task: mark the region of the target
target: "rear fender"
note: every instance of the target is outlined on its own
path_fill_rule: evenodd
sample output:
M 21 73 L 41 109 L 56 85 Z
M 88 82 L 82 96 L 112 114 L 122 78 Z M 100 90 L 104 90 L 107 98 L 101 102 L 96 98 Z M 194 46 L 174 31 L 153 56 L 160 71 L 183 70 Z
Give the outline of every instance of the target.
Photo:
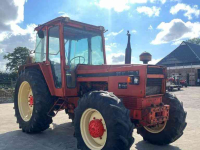
M 54 86 L 55 87 L 52 74 L 51 72 L 51 68 L 45 63 L 43 62 L 41 63 L 33 63 L 25 65 L 20 66 L 18 72 L 20 74 L 28 69 L 36 69 L 42 72 L 43 75 L 48 87 L 50 92 L 52 96 L 55 95 L 55 90 Z

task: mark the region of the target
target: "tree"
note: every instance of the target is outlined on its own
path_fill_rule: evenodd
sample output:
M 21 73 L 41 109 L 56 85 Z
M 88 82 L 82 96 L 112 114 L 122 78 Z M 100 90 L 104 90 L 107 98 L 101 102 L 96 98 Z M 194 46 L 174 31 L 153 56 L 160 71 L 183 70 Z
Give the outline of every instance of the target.
M 17 72 L 20 65 L 22 65 L 26 64 L 27 57 L 29 57 L 30 51 L 30 50 L 25 47 L 17 47 L 17 49 L 16 47 L 12 53 L 8 53 L 7 55 L 4 55 L 4 59 L 7 59 L 8 61 L 8 63 L 6 65 L 6 69 L 11 71 L 12 72 Z
M 17 77 L 17 73 L 15 72 L 10 73 L 6 72 L 0 72 L 0 88 L 5 87 L 12 87 L 13 85 L 12 86 L 13 81 L 16 81 Z
M 185 42 L 188 42 L 194 44 L 200 45 L 200 38 L 192 38 L 194 39 L 190 39 Z

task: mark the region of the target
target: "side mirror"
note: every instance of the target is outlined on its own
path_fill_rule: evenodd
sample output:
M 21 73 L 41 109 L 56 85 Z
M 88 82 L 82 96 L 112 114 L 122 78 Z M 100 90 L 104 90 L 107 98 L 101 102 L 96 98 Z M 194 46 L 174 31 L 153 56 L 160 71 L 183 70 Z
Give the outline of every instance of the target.
M 44 32 L 41 30 L 39 30 L 38 33 L 37 33 L 39 38 L 43 39 L 44 37 Z

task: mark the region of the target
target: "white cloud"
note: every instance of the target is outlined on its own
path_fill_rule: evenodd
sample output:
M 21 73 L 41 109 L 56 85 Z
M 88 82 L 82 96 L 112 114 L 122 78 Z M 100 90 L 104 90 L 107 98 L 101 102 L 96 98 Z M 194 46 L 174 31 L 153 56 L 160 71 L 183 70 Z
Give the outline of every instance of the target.
M 106 55 L 107 59 L 107 64 L 125 64 L 125 54 L 121 52 L 116 52 L 118 53 L 111 53 Z M 139 60 L 139 56 L 136 60 L 136 58 L 132 56 L 131 59 L 131 64 L 141 64 L 143 63 Z
M 27 25 L 26 29 L 22 29 L 21 27 L 16 24 L 12 24 L 11 27 L 12 31 L 12 35 L 16 36 L 17 35 L 25 35 L 30 34 L 30 39 L 27 40 L 34 41 L 35 41 L 36 37 L 36 33 L 34 32 L 34 28 L 37 26 L 35 24 L 31 24 Z
M 60 16 L 66 17 L 70 17 L 70 15 L 65 12 L 60 11 L 60 12 L 57 13 L 62 15 Z
M 160 0 L 160 1 L 163 5 L 166 1 L 167 0 Z
M 137 31 L 133 29 L 133 30 L 130 32 L 134 34 L 138 32 Z
M 3 53 L 4 50 L 0 48 L 0 54 Z
M 198 9 L 198 5 L 195 5 L 192 7 L 186 4 L 182 3 L 178 3 L 178 4 L 172 7 L 171 6 L 170 13 L 174 15 L 178 13 L 180 11 L 185 11 L 184 16 L 188 18 L 190 20 L 194 17 L 192 17 L 193 15 L 197 17 L 197 18 L 200 17 L 200 10 Z
M 163 4 L 167 1 L 165 0 L 150 0 L 151 4 L 152 3 L 158 2 L 156 3 L 161 2 Z
M 122 33 L 124 29 L 122 29 L 118 32 L 112 32 L 107 34 L 108 38 L 110 36 L 116 36 L 121 33 Z
M 159 44 L 163 44 L 164 43 L 175 42 L 172 44 L 175 44 L 182 40 L 187 39 L 195 38 L 200 36 L 200 22 L 195 22 L 193 23 L 189 21 L 187 22 L 185 22 L 180 19 L 174 19 L 170 21 L 172 22 L 167 23 L 163 22 L 156 28 L 161 30 L 157 35 L 155 39 L 150 43 L 155 45 Z
M 72 19 L 73 20 L 80 20 L 80 16 L 82 15 L 82 11 L 81 13 L 80 9 L 75 10 L 78 12 L 74 13 L 74 14 L 62 11 L 60 11 L 58 12 L 59 16 L 66 17 L 68 17 Z
M 125 60 L 125 54 L 123 53 L 112 53 L 108 55 L 107 56 L 107 64 L 124 64 Z
M 11 35 L 7 32 L 1 32 L 0 35 L 0 42 L 4 40 L 5 39 L 9 38 L 9 35 Z
M 13 35 L 22 35 L 31 34 L 32 39 L 35 36 L 31 33 L 33 33 L 34 27 L 36 27 L 36 25 L 34 24 L 27 25 L 27 28 L 25 29 L 23 29 L 17 24 L 20 23 L 23 21 L 24 21 L 24 6 L 25 2 L 28 2 L 25 0 L 5 0 L 1 2 L 0 11 L 1 9 L 0 18 L 0 41 L 2 41 L 12 36 Z
M 8 52 L 12 52 L 15 48 L 19 46 L 23 46 L 28 48 L 33 49 L 34 47 L 35 36 L 34 29 L 37 26 L 34 24 L 29 24 L 25 29 L 21 28 L 18 24 L 24 21 L 24 5 L 27 0 L 3 0 L 2 2 L 1 0 L 0 11 L 1 9 L 0 18 L 0 62 L 1 70 L 5 71 L 5 68 L 6 60 L 3 59 L 3 55 L 4 55 Z
M 137 9 L 136 9 L 138 13 L 144 13 L 144 14 L 149 16 L 150 17 L 155 16 L 159 16 L 161 8 L 154 6 L 153 7 L 141 6 L 142 7 L 137 7 Z
M 153 30 L 153 28 L 151 24 L 148 28 L 149 30 Z
M 147 0 L 130 0 L 130 3 L 134 3 L 132 4 L 137 3 L 147 3 L 149 1 Z
M 158 58 L 160 59 L 152 59 L 151 62 L 150 60 L 148 64 L 153 64 L 154 65 L 159 62 L 162 58 Z
M 112 48 L 116 48 L 117 47 L 117 43 L 110 43 L 110 44 L 105 46 L 107 52 L 108 51 L 112 51 Z
M 17 19 L 13 22 L 17 23 L 21 23 L 20 22 L 24 21 L 24 5 L 26 1 L 27 3 L 27 0 L 14 0 L 15 5 L 18 7 L 18 10 L 17 15 L 18 13 Z
M 122 12 L 122 11 L 130 9 L 130 8 L 129 4 L 128 6 L 129 0 L 99 0 L 99 2 L 94 3 L 101 8 L 112 9 L 113 9 L 117 12 Z
M 143 4 L 148 2 L 153 3 L 161 3 L 163 4 L 167 1 L 165 0 L 97 0 L 93 3 L 96 5 L 100 7 L 101 8 L 110 9 L 108 10 L 112 9 L 117 12 L 121 12 L 127 10 L 129 10 L 131 5 L 136 4 Z
M 1 9 L 0 18 L 0 32 L 5 31 L 9 31 L 11 30 L 10 27 L 11 24 L 14 23 L 16 24 L 22 22 L 24 19 L 24 5 L 26 1 L 24 0 L 3 0 L 2 2 L 1 0 L 0 11 Z
M 118 53 L 111 53 L 106 55 L 107 57 L 107 64 L 124 64 L 125 62 L 125 54 L 121 52 L 116 52 Z M 142 64 L 143 62 L 139 60 L 139 55 L 138 58 L 136 58 L 132 56 L 131 59 L 131 64 Z M 161 58 L 157 59 L 153 59 L 148 63 L 151 64 L 155 64 L 161 60 Z
M 182 40 L 178 40 L 180 39 L 173 41 L 172 45 L 179 45 L 184 41 Z
M 169 0 L 172 2 L 181 2 L 183 0 Z

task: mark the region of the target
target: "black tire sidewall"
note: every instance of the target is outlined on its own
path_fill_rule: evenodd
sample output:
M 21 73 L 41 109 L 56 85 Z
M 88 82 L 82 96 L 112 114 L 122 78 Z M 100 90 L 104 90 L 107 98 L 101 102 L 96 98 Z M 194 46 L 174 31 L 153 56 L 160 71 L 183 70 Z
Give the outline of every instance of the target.
M 169 120 L 168 120 L 165 128 L 159 133 L 151 133 L 149 132 L 143 127 L 138 128 L 138 133 L 142 135 L 140 136 L 143 136 L 143 139 L 150 142 L 150 143 L 158 145 L 164 145 L 169 144 L 175 141 L 183 134 L 183 130 L 184 130 L 187 123 L 185 122 L 186 114 L 183 108 L 183 107 L 178 99 L 172 95 L 168 93 L 167 92 L 164 96 L 163 100 L 164 104 L 166 104 L 170 105 Z
M 16 95 L 15 93 L 14 103 L 15 111 L 17 119 L 21 127 L 24 128 L 30 127 L 33 121 L 34 115 L 36 113 L 34 113 L 36 105 L 35 103 L 34 106 L 32 116 L 29 121 L 24 121 L 21 116 L 19 111 L 18 100 L 18 95 L 19 89 L 21 85 L 24 81 L 27 81 L 31 87 L 33 94 L 34 99 L 35 99 L 34 94 L 35 96 L 34 91 L 32 88 L 33 87 L 29 77 L 28 78 L 25 72 L 20 75 L 16 84 L 15 91 Z
M 112 138 L 115 137 L 116 135 L 116 137 L 120 135 L 125 137 L 127 136 L 127 132 L 122 128 L 118 128 L 118 126 L 115 126 L 116 121 L 113 119 L 119 115 L 120 117 L 120 114 L 119 114 L 110 107 L 110 105 L 117 106 L 116 101 L 108 98 L 106 100 L 102 97 L 103 98 L 98 98 L 98 96 L 96 100 L 91 99 L 93 98 L 91 97 L 87 98 L 82 98 L 79 102 L 78 106 L 75 111 L 75 121 L 74 119 L 75 127 L 75 134 L 77 139 L 80 144 L 81 142 L 81 149 L 84 150 L 89 150 L 84 141 L 81 134 L 80 127 L 80 122 L 82 115 L 85 111 L 86 110 L 90 108 L 93 109 L 95 109 L 100 112 L 104 119 L 106 124 L 107 132 L 107 140 L 104 147 L 103 146 L 102 150 L 114 150 L 113 145 L 115 145 L 119 144 L 120 147 L 120 140 L 119 143 L 116 143 L 116 139 Z M 127 125 L 131 123 L 129 117 L 120 118 L 125 121 L 126 120 Z M 121 106 L 122 109 L 125 109 L 125 107 Z M 126 150 L 126 148 L 122 149 L 125 150 Z M 117 132 L 118 129 L 118 134 Z

